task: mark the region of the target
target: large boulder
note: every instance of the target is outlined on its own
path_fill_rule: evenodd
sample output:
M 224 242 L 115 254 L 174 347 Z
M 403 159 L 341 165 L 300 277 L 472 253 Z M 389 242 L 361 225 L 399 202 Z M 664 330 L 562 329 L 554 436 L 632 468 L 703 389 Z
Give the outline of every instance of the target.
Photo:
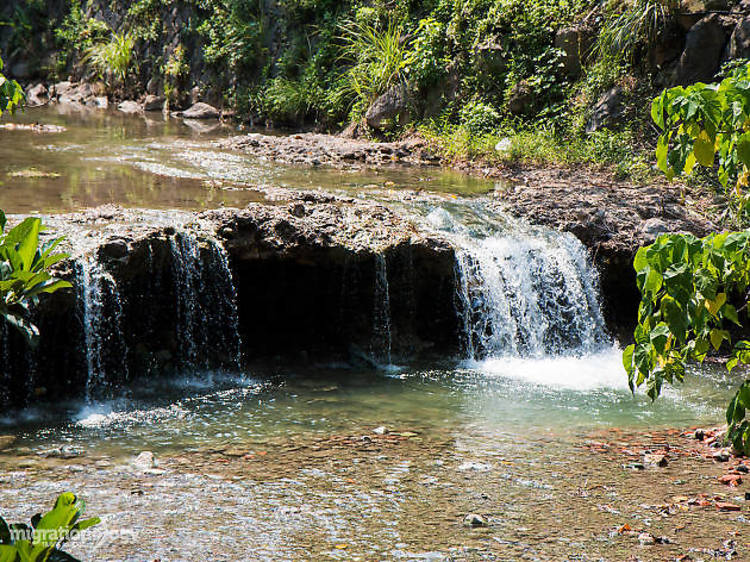
M 49 99 L 49 92 L 42 82 L 26 90 L 26 105 L 30 107 L 42 106 L 48 103 Z
M 197 102 L 179 115 L 186 119 L 215 119 L 220 117 L 220 113 L 219 110 L 208 104 L 203 102 Z
M 614 87 L 601 96 L 586 124 L 586 132 L 591 133 L 604 128 L 610 128 L 618 124 L 623 117 L 624 109 L 624 94 L 622 88 L 618 87 Z
M 137 102 L 130 100 L 125 100 L 118 105 L 117 108 L 119 111 L 128 114 L 134 114 L 139 113 L 143 111 L 143 106 Z
M 727 51 L 728 58 L 733 59 L 746 58 L 750 58 L 750 17 L 747 17 L 738 23 L 731 35 L 728 46 Z
M 165 97 L 150 94 L 145 97 L 143 107 L 145 111 L 162 111 L 164 107 L 165 101 Z
M 712 80 L 719 69 L 723 53 L 728 40 L 728 21 L 717 14 L 712 14 L 703 18 L 691 28 L 687 34 L 684 48 L 675 72 L 674 83 L 681 85 L 686 85 L 697 82 L 708 82 Z
M 563 51 L 563 62 L 566 73 L 570 76 L 574 77 L 579 75 L 583 64 L 592 48 L 595 35 L 594 30 L 590 27 L 586 25 L 577 25 L 558 30 L 555 36 L 554 42 L 554 46 Z
M 408 98 L 406 90 L 402 85 L 395 85 L 390 88 L 383 94 L 376 99 L 368 109 L 365 115 L 365 119 L 368 125 L 375 129 L 381 129 L 385 127 L 386 122 L 398 118 L 404 123 L 408 113 Z

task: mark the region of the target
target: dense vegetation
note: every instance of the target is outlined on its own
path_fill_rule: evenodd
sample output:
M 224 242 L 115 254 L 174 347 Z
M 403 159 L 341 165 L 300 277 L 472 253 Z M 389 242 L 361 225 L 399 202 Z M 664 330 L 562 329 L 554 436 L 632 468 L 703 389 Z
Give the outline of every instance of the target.
M 21 0 L 9 24 L 17 31 L 9 48 L 26 49 L 30 57 L 45 40 L 27 46 L 29 31 L 37 28 L 55 54 L 39 62 L 43 73 L 58 79 L 75 78 L 102 79 L 111 94 L 132 98 L 145 90 L 165 96 L 174 107 L 187 104 L 196 86 L 209 101 L 231 107 L 258 122 L 338 130 L 362 118 L 371 102 L 394 86 L 407 92 L 408 109 L 377 134 L 391 136 L 417 131 L 431 139 L 446 157 L 455 159 L 528 160 L 543 163 L 603 163 L 615 166 L 620 174 L 649 174 L 644 148 L 652 136 L 637 109 L 655 93 L 656 64 L 644 55 L 674 21 L 675 2 L 639 0 L 631 5 L 613 1 L 602 4 L 588 0 L 438 0 L 395 2 L 391 0 L 279 0 L 271 3 L 254 0 L 138 0 L 116 10 L 104 22 L 99 0 L 65 0 L 63 11 L 53 17 L 40 0 Z M 625 114 L 616 130 L 586 131 L 586 122 L 599 97 L 614 85 L 623 88 Z M 568 49 L 555 46 L 556 33 L 570 25 L 581 28 Z M 494 150 L 500 140 L 503 151 Z
M 748 327 L 748 303 L 750 283 L 750 229 L 709 235 L 703 239 L 681 234 L 661 235 L 652 245 L 639 249 L 634 260 L 638 287 L 642 295 L 634 337 L 635 343 L 626 348 L 622 358 L 632 390 L 646 383 L 649 395 L 653 400 L 660 394 L 663 383 L 682 382 L 688 362 L 702 362 L 711 351 L 729 353 L 727 367 L 730 371 L 740 363 L 750 364 L 750 344 L 742 327 Z M 666 90 L 652 102 L 652 117 L 662 132 L 659 138 L 657 152 L 658 165 L 668 177 L 691 174 L 699 165 L 716 171 L 719 181 L 728 191 L 735 223 L 746 228 L 750 219 L 747 212 L 748 182 L 750 174 L 750 65 L 738 69 L 719 84 L 698 84 Z M 738 390 L 726 411 L 730 437 L 737 450 L 750 452 L 750 422 L 745 418 L 750 405 L 750 381 L 745 381 Z

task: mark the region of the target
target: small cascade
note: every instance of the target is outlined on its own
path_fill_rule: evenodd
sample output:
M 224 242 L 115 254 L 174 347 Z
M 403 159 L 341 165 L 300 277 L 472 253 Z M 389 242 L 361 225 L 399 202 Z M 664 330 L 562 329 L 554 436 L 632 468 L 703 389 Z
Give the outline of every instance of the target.
M 205 251 L 202 256 L 201 241 L 191 234 L 181 232 L 170 238 L 175 286 L 177 339 L 179 347 L 179 364 L 184 368 L 207 368 L 211 365 L 210 356 L 218 356 L 222 363 L 237 369 L 241 363 L 241 340 L 239 332 L 239 319 L 236 290 L 233 281 L 226 251 L 216 240 L 208 239 L 204 245 Z
M 380 363 L 387 365 L 391 363 L 392 336 L 391 331 L 391 318 L 390 293 L 387 272 L 386 256 L 378 252 L 375 256 L 375 279 L 374 294 L 372 354 L 374 359 Z
M 572 234 L 534 229 L 517 223 L 505 228 L 477 236 L 476 229 L 469 229 L 458 223 L 442 208 L 427 218 L 442 230 L 447 231 L 456 244 L 456 298 L 463 325 L 464 347 L 469 358 L 478 359 L 495 356 L 539 357 L 545 355 L 578 354 L 597 351 L 609 342 L 599 304 L 597 271 L 589 264 L 585 248 Z
M 122 329 L 122 321 L 123 307 L 116 281 L 112 276 L 94 256 L 87 256 L 76 262 L 78 299 L 83 332 L 83 341 L 86 370 L 85 396 L 88 402 L 94 400 L 118 379 L 128 380 L 127 355 L 128 351 Z

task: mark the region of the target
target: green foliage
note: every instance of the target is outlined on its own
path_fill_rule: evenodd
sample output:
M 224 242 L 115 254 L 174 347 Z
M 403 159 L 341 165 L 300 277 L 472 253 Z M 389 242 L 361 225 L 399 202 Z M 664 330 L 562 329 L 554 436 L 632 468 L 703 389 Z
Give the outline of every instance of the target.
M 417 88 L 426 89 L 436 86 L 447 75 L 447 68 L 451 60 L 446 50 L 446 25 L 430 17 L 419 21 L 415 34 L 408 70 L 410 79 L 414 81 Z
M 661 131 L 656 148 L 657 165 L 669 179 L 682 175 L 690 175 L 698 165 L 712 169 L 717 166 L 717 176 L 719 181 L 727 190 L 736 206 L 735 212 L 739 220 L 744 220 L 748 199 L 747 187 L 750 183 L 750 86 L 750 65 L 745 65 L 717 84 L 698 83 L 685 87 L 677 87 L 665 90 L 652 102 L 651 117 Z
M 642 296 L 638 312 L 638 323 L 634 333 L 635 343 L 627 347 L 622 355 L 631 390 L 646 384 L 648 396 L 655 400 L 665 382 L 672 384 L 683 380 L 686 363 L 702 362 L 711 350 L 732 352 L 726 367 L 731 371 L 738 363 L 750 363 L 750 342 L 739 340 L 734 335 L 746 319 L 747 290 L 750 285 L 750 231 L 714 234 L 702 239 L 689 235 L 672 234 L 659 236 L 654 244 L 638 250 L 634 262 L 638 287 Z M 730 403 L 727 413 L 730 437 L 739 451 L 750 451 L 750 425 L 745 419 L 745 413 L 750 404 L 750 383 L 745 382 Z
M 7 80 L 4 75 L 0 72 L 0 117 L 4 111 L 12 113 L 23 101 L 25 96 L 21 87 L 15 80 Z M 3 70 L 3 62 L 0 57 L 0 70 Z
M 85 503 L 70 492 L 65 492 L 58 497 L 52 510 L 43 515 L 37 514 L 31 518 L 31 526 L 22 523 L 10 525 L 0 516 L 0 561 L 5 562 L 77 562 L 75 558 L 59 549 L 72 536 L 102 522 L 98 517 L 82 520 L 80 519 L 85 509 Z
M 39 236 L 43 229 L 40 218 L 27 218 L 5 234 L 6 217 L 0 210 L 0 316 L 21 331 L 32 343 L 38 335 L 38 329 L 30 320 L 30 307 L 38 302 L 39 296 L 72 286 L 66 281 L 54 278 L 49 272 L 51 266 L 70 256 L 62 253 L 53 253 L 62 239 L 53 239 L 40 245 Z
M 412 55 L 408 49 L 401 25 L 390 18 L 385 26 L 354 21 L 344 25 L 342 38 L 346 46 L 341 60 L 352 64 L 345 76 L 345 91 L 351 94 L 355 107 L 355 113 L 364 110 L 368 104 L 391 87 L 398 84 L 406 85 L 407 69 L 412 60 Z
M 611 10 L 606 16 L 596 42 L 596 51 L 603 58 L 626 59 L 633 62 L 637 56 L 651 51 L 658 41 L 668 24 L 672 21 L 679 7 L 679 0 L 634 0 L 625 10 L 619 13 Z
M 82 61 L 91 65 L 97 72 L 100 78 L 109 84 L 115 83 L 123 86 L 134 62 L 134 55 L 135 39 L 133 35 L 125 32 L 117 34 L 113 32 L 109 40 L 95 43 L 86 50 Z
M 464 127 L 473 135 L 480 135 L 490 133 L 497 130 L 501 122 L 501 116 L 492 106 L 484 102 L 477 100 L 472 100 L 462 107 L 459 112 L 459 124 Z
M 111 32 L 105 22 L 92 18 L 86 18 L 80 0 L 70 0 L 69 12 L 54 32 L 60 50 L 58 57 L 59 72 L 65 71 L 69 63 L 75 61 L 76 57 L 80 56 L 97 43 L 104 41 Z

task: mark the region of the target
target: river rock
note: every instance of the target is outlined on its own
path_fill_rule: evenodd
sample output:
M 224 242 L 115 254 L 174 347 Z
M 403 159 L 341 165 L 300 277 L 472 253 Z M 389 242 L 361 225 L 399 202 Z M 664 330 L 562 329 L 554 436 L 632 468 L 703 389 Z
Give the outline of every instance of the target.
M 137 102 L 132 100 L 125 100 L 120 103 L 117 107 L 118 111 L 128 114 L 134 114 L 142 112 L 143 106 Z
M 668 465 L 668 461 L 666 455 L 658 453 L 652 454 L 644 454 L 644 465 L 652 467 L 665 467 Z
M 220 117 L 220 112 L 212 106 L 203 102 L 199 102 L 184 111 L 179 115 L 185 119 L 215 119 Z
M 90 105 L 99 109 L 108 109 L 109 105 L 109 99 L 105 96 L 97 96 L 90 99 L 87 103 L 87 105 Z
M 132 460 L 131 465 L 135 468 L 143 471 L 155 468 L 156 466 L 155 458 L 153 453 L 149 451 L 143 451 Z
M 30 107 L 42 106 L 48 103 L 49 99 L 49 92 L 45 85 L 40 82 L 26 91 L 26 105 Z
M 146 96 L 144 102 L 143 107 L 145 111 L 162 111 L 164 107 L 165 101 L 165 97 L 151 94 Z
M 686 85 L 696 82 L 708 82 L 712 80 L 719 69 L 724 49 L 728 39 L 727 27 L 728 21 L 717 14 L 712 14 L 703 18 L 691 28 L 686 37 L 685 46 L 676 69 L 674 83 L 681 85 Z
M 380 129 L 384 128 L 387 121 L 391 121 L 399 117 L 403 123 L 405 120 L 408 107 L 408 97 L 405 87 L 401 85 L 394 85 L 376 99 L 368 109 L 365 115 L 365 119 L 368 125 L 375 129 Z
M 467 527 L 484 527 L 488 526 L 487 520 L 482 516 L 478 514 L 474 513 L 469 513 L 464 517 L 463 521 L 463 525 Z

